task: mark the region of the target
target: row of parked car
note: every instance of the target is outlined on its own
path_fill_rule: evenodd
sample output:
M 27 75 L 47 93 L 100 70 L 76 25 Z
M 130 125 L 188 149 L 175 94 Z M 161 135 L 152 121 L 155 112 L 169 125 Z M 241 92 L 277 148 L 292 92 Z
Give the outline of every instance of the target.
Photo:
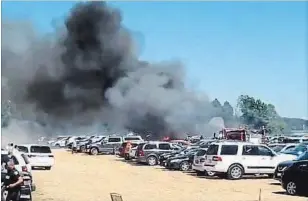
M 288 194 L 293 195 L 300 193 L 305 193 L 303 189 L 307 184 L 308 180 L 308 154 L 307 150 L 308 146 L 308 142 L 304 142 L 299 144 L 283 144 L 279 143 L 266 145 L 256 143 L 235 141 L 229 140 L 204 139 L 192 144 L 186 140 L 162 141 L 144 141 L 141 136 L 131 135 L 125 136 L 95 136 L 81 137 L 77 142 L 77 150 L 91 155 L 104 154 L 116 154 L 123 158 L 125 148 L 128 141 L 132 142 L 132 148 L 127 159 L 132 159 L 139 163 L 146 164 L 150 166 L 161 165 L 170 170 L 193 171 L 198 175 L 213 176 L 234 180 L 240 179 L 246 175 L 268 175 L 269 178 L 273 178 L 281 182 L 282 187 L 286 190 Z M 66 140 L 66 147 L 71 148 L 68 137 Z
M 15 145 L 10 151 L 5 149 L 1 149 L 1 173 L 2 187 L 1 196 L 3 200 L 6 196 L 5 184 L 7 171 L 4 165 L 10 160 L 14 161 L 15 168 L 19 171 L 22 176 L 24 181 L 21 190 L 20 196 L 20 200 L 28 201 L 32 201 L 32 192 L 35 191 L 36 187 L 32 173 L 32 170 L 36 168 L 50 170 L 54 163 L 54 156 L 49 146 L 33 144 L 26 144 L 22 145 Z
M 240 179 L 246 175 L 268 175 L 269 178 L 273 178 L 279 181 L 288 194 L 293 195 L 307 193 L 308 171 L 308 143 L 302 143 L 295 146 L 292 150 L 290 149 L 284 152 L 277 152 L 268 146 L 263 144 L 258 144 L 246 142 L 231 141 L 219 140 L 221 141 L 204 140 L 195 144 L 183 147 L 180 144 L 164 142 L 143 142 L 138 144 L 135 148 L 131 150 L 130 158 L 136 160 L 136 162 L 146 164 L 151 166 L 160 165 L 170 170 L 193 171 L 198 175 L 211 176 L 216 176 L 222 178 L 234 180 Z M 287 147 L 288 145 L 282 145 Z

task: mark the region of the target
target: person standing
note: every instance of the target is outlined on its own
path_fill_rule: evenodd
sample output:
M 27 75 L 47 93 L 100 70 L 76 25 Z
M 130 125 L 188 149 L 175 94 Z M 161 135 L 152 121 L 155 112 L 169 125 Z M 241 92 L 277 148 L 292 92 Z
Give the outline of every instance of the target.
M 8 183 L 9 185 L 7 186 L 8 190 L 8 194 L 6 200 L 7 201 L 18 201 L 21 188 L 21 186 L 23 183 L 23 179 L 19 172 L 15 169 L 14 161 L 10 160 L 7 165 L 8 174 L 7 172 L 8 179 Z
M 129 155 L 131 151 L 132 147 L 132 145 L 130 141 L 128 141 L 125 147 L 124 154 L 125 160 L 129 160 L 130 159 L 130 155 Z
M 77 151 L 77 143 L 76 138 L 74 138 L 72 144 L 72 154 L 76 153 Z

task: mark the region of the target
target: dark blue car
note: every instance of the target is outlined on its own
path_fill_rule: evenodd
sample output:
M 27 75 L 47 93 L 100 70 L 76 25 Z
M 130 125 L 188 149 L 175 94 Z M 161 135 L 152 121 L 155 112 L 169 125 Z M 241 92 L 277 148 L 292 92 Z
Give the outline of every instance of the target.
M 274 179 L 280 180 L 281 178 L 282 172 L 289 167 L 293 165 L 293 163 L 300 161 L 307 160 L 308 160 L 308 151 L 307 151 L 296 158 L 295 160 L 286 161 L 279 163 L 275 171 L 274 175 Z

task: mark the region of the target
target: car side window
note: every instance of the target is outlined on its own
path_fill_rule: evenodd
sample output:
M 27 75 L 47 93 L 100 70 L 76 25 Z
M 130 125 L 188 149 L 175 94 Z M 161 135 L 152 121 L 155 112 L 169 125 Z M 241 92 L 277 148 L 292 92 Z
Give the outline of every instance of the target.
M 147 150 L 156 149 L 157 148 L 156 144 L 148 144 L 146 145 L 145 145 L 144 149 Z
M 110 138 L 109 137 L 108 142 L 121 142 L 121 138 Z
M 290 146 L 285 149 L 286 150 L 292 150 L 296 147 L 294 146 Z
M 160 144 L 159 145 L 159 149 L 162 150 L 170 150 L 171 148 L 170 144 L 164 143 Z
M 243 146 L 243 148 L 242 155 L 251 156 L 258 156 L 259 154 L 258 148 L 259 147 L 250 145 L 247 145 Z
M 259 155 L 262 156 L 272 156 L 273 155 L 272 151 L 268 148 L 263 146 L 258 146 L 259 151 Z
M 29 151 L 27 147 L 23 146 L 19 146 L 17 147 L 20 152 L 28 153 Z

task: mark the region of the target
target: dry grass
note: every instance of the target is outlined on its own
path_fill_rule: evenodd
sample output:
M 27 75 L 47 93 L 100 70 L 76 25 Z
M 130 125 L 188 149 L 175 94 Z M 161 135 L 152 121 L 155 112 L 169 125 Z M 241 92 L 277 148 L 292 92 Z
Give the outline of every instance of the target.
M 90 156 L 83 154 L 73 155 L 65 151 L 58 150 L 54 152 L 56 160 L 56 164 L 51 171 L 34 171 L 34 178 L 37 185 L 37 190 L 34 194 L 34 201 L 49 201 L 53 200 L 58 201 L 111 201 L 109 193 L 114 192 L 122 194 L 124 201 L 249 201 L 258 200 L 259 193 L 259 189 L 262 188 L 262 201 L 307 201 L 307 198 L 286 196 L 282 194 L 284 192 L 280 185 L 275 184 L 275 181 L 271 179 L 246 179 L 238 181 L 230 181 L 218 179 L 210 179 L 197 177 L 188 173 L 184 173 L 176 171 L 167 171 L 158 167 L 139 166 L 133 163 L 128 163 L 114 156 Z

